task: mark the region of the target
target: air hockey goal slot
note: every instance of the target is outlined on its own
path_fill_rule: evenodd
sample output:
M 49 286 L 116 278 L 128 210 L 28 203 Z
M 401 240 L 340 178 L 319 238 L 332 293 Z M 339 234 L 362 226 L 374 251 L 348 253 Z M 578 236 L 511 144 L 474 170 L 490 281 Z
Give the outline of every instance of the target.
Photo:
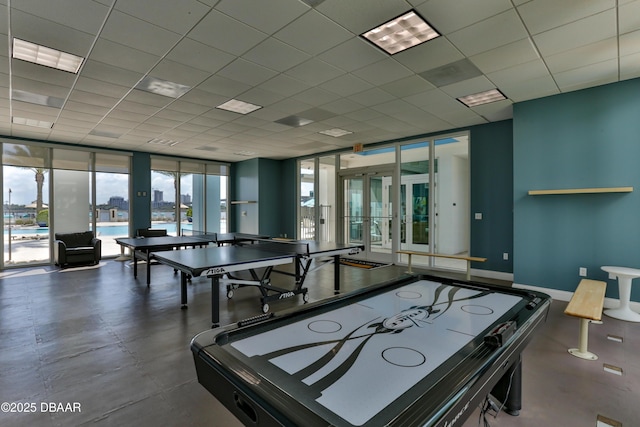
M 257 421 L 257 414 L 255 410 L 250 403 L 241 396 L 235 391 L 233 395 L 235 406 L 250 419 L 254 425 Z
M 484 337 L 484 342 L 488 345 L 496 348 L 501 347 L 515 334 L 516 328 L 516 321 L 508 321 L 499 325 L 492 331 Z

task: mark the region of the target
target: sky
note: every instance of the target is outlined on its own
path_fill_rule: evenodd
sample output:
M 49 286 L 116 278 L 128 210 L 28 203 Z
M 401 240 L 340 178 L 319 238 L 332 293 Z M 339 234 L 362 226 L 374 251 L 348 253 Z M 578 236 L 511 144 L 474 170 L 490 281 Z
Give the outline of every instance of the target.
M 29 169 L 11 167 L 4 167 L 4 186 L 3 190 L 4 202 L 8 204 L 9 188 L 11 189 L 11 203 L 17 205 L 27 205 L 35 201 L 36 197 L 36 190 L 35 173 Z M 108 174 L 108 181 L 102 180 L 98 176 L 97 185 L 97 193 L 96 198 L 97 204 L 106 204 L 111 196 L 121 196 L 127 199 L 127 176 L 120 174 Z M 152 190 L 159 190 L 164 192 L 166 202 L 168 195 L 173 193 L 173 178 L 162 176 L 156 176 L 152 184 Z M 43 187 L 43 203 L 48 204 L 49 200 L 48 190 L 49 178 L 48 172 L 45 176 L 45 183 Z M 189 180 L 185 179 L 182 186 L 182 194 L 192 194 L 192 190 L 190 182 L 186 185 Z M 124 188 L 124 192 L 120 190 Z

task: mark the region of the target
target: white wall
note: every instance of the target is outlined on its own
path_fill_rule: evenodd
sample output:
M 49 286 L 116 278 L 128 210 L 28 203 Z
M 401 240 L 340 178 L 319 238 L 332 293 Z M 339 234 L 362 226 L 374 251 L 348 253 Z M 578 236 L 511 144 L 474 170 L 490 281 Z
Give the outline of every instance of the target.
M 445 254 L 456 254 L 468 251 L 469 233 L 469 187 L 468 182 L 469 176 L 468 163 L 466 158 L 453 155 L 446 155 L 438 158 L 437 195 L 437 209 L 438 214 L 437 223 L 438 230 L 447 230 L 446 234 L 437 232 L 437 252 Z

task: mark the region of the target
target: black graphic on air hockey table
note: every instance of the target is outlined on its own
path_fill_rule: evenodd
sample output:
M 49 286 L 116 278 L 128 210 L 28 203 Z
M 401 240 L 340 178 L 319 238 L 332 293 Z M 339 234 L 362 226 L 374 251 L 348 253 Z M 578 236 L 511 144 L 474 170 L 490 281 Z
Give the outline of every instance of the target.
M 252 365 L 268 367 L 261 373 L 267 378 L 291 388 L 291 392 L 306 405 L 320 405 L 353 425 L 362 425 L 416 384 L 496 321 L 522 300 L 519 296 L 458 287 L 422 280 L 360 302 L 233 342 L 231 346 Z M 285 381 L 281 381 L 283 375 L 290 377 Z M 305 393 L 299 392 L 301 386 Z

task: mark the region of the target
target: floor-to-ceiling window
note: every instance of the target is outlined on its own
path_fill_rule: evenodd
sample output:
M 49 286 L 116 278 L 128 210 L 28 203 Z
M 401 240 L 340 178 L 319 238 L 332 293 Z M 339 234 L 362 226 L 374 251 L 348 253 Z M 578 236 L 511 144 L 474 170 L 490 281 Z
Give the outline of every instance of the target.
M 467 254 L 470 242 L 469 183 L 468 132 L 458 134 L 429 137 L 352 152 L 300 161 L 300 216 L 301 231 L 305 229 L 304 225 L 311 222 L 314 234 L 321 238 L 325 232 L 341 241 L 365 244 L 364 256 L 371 259 L 406 262 L 406 257 L 392 258 L 394 250 L 402 249 L 447 254 Z M 456 270 L 466 268 L 466 262 L 441 258 L 418 258 L 413 263 Z M 313 204 L 313 208 L 305 216 L 303 206 Z M 322 195 L 333 195 L 333 202 L 324 200 Z M 323 176 L 322 169 L 326 163 L 327 174 Z M 338 218 L 334 228 L 329 221 Z M 340 166 L 336 172 L 336 157 Z
M 437 137 L 406 143 L 401 146 L 400 173 L 400 249 L 452 255 L 467 255 L 469 246 L 469 186 L 468 134 Z M 466 262 L 444 258 L 416 257 L 413 264 L 457 270 L 466 270 Z M 402 255 L 399 261 L 406 261 L 406 256 Z
M 49 204 L 50 150 L 43 146 L 4 142 L 2 146 L 3 218 L 3 253 L 2 266 L 20 266 L 32 263 L 50 263 L 49 215 L 48 210 Z
M 318 201 L 318 215 L 317 236 L 318 240 L 328 242 L 335 241 L 336 223 L 336 161 L 337 157 L 334 155 L 321 157 L 318 160 L 318 165 L 317 169 L 318 193 L 317 197 Z
M 170 235 L 191 234 L 195 232 L 224 232 L 228 230 L 226 210 L 228 177 L 228 165 L 222 164 L 152 157 L 151 162 L 151 192 L 152 228 L 165 228 Z
M 316 228 L 317 224 L 315 188 L 316 178 L 315 174 L 316 170 L 315 163 L 315 159 L 299 160 L 299 198 L 300 202 L 299 211 L 299 226 L 298 237 L 301 239 L 315 240 L 317 231 Z
M 387 146 L 351 153 L 340 154 L 340 167 L 339 172 L 341 196 L 338 205 L 338 226 L 341 239 L 346 242 L 359 243 L 364 244 L 365 250 L 362 255 L 368 259 L 386 262 L 392 261 L 393 241 L 394 232 L 393 225 L 393 205 L 396 150 L 395 146 Z
M 130 156 L 98 152 L 95 156 L 95 207 L 93 213 L 96 220 L 96 229 L 98 237 L 102 240 L 102 257 L 116 256 L 120 254 L 120 246 L 115 242 L 116 238 L 129 236 L 130 203 L 129 198 L 129 186 Z
M 2 141 L 2 168 L 3 196 L 4 230 L 3 250 L 4 254 L 2 267 L 51 263 L 51 245 L 56 233 L 92 230 L 102 241 L 102 257 L 118 256 L 120 250 L 114 238 L 129 235 L 129 183 L 130 155 L 126 153 L 107 152 L 79 149 L 70 149 L 43 143 L 20 143 Z
M 175 160 L 154 157 L 151 160 L 151 210 L 152 214 L 151 219 L 153 228 L 161 228 L 166 229 L 169 235 L 180 235 L 179 217 L 176 213 L 180 202 L 177 198 L 177 190 L 179 178 L 179 162 Z

